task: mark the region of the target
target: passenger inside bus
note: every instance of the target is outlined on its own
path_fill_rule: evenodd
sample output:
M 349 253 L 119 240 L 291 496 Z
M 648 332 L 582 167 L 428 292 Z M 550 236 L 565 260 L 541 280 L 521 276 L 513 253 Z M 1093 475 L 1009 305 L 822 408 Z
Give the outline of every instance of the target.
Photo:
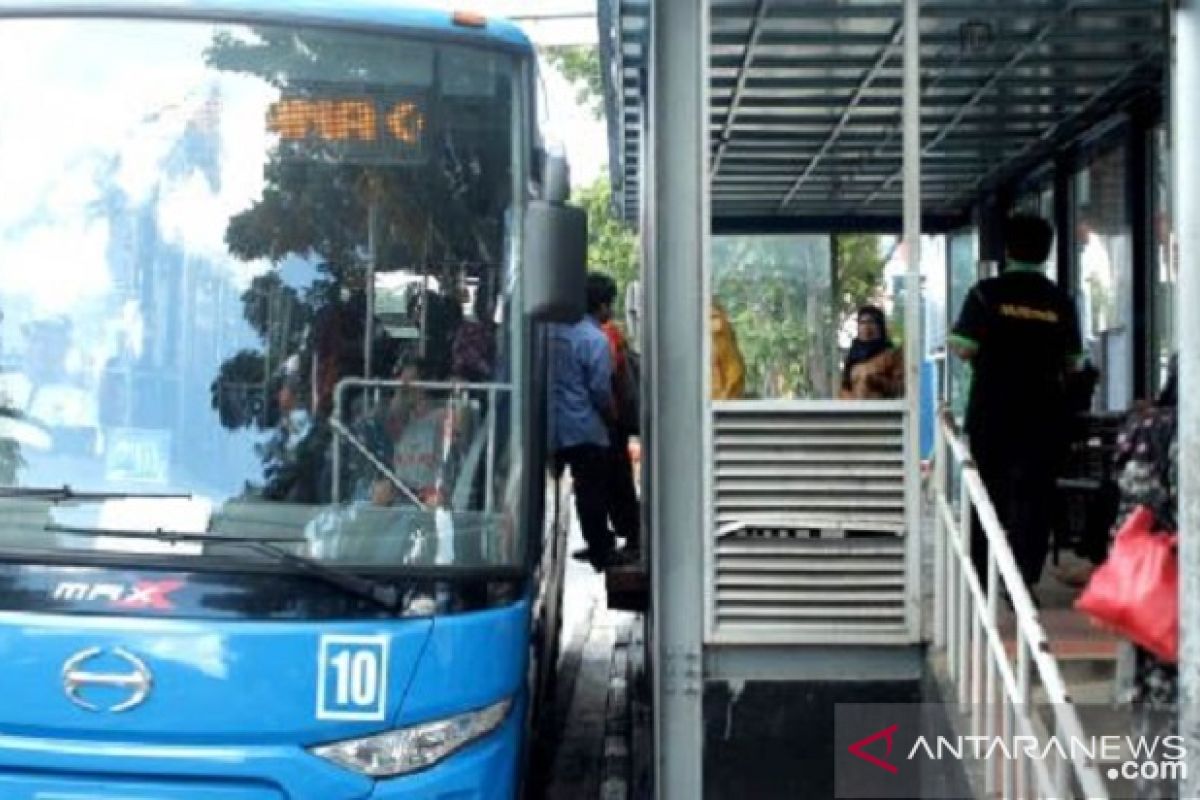
M 292 357 L 286 364 L 277 380 L 274 398 L 277 421 L 271 437 L 264 448 L 264 484 L 262 495 L 264 499 L 305 504 L 315 504 L 328 501 L 327 456 L 330 433 L 324 416 L 311 414 L 311 387 L 304 381 L 299 365 L 299 357 Z
M 412 298 L 409 313 L 411 319 L 418 321 L 420 328 L 420 340 L 419 355 L 423 362 L 422 372 L 427 380 L 445 380 L 451 372 L 453 342 L 463 320 L 463 309 L 456 296 L 455 282 L 447 281 L 444 277 L 439 283 L 440 291 L 424 290 Z M 406 357 L 411 358 L 413 354 L 411 345 Z
M 446 441 L 448 408 L 435 402 L 431 393 L 411 385 L 397 389 L 387 407 L 385 419 L 385 453 L 391 457 L 382 459 L 402 485 L 383 475 L 377 475 L 371 485 L 370 498 L 375 505 L 389 506 L 395 503 L 417 501 L 426 505 L 438 505 L 442 484 L 441 466 L 443 451 L 449 446 Z M 422 372 L 418 364 L 405 366 L 397 377 L 402 382 L 415 382 L 420 380 Z
M 455 380 L 486 383 L 492 381 L 496 354 L 496 325 L 494 319 L 494 304 L 484 287 L 480 286 L 476 291 L 473 303 L 473 318 L 463 320 L 453 338 L 451 366 L 451 377 Z

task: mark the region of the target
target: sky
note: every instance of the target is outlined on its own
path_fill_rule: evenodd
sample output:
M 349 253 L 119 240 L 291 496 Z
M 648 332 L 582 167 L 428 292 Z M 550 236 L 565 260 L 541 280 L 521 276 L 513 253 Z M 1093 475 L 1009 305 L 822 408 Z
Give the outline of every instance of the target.
M 566 79 L 542 58 L 541 65 L 545 111 L 541 123 L 543 135 L 547 144 L 559 144 L 565 149 L 571 166 L 572 184 L 576 186 L 590 185 L 606 168 L 608 144 L 605 123 L 595 118 L 590 110 L 576 103 L 576 91 Z

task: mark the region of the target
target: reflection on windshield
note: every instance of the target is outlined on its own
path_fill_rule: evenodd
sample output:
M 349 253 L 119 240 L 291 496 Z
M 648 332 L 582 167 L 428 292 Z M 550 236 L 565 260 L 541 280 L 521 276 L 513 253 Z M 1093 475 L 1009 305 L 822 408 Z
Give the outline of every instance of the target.
M 111 492 L 188 494 L 210 509 L 200 531 L 233 525 L 309 538 L 315 554 L 335 560 L 409 561 L 379 542 L 408 540 L 418 527 L 435 543 L 420 563 L 497 563 L 514 558 L 516 399 L 510 390 L 516 346 L 513 226 L 518 174 L 514 61 L 496 52 L 340 32 L 156 22 L 23 20 L 0 26 L 0 53 L 21 52 L 25 69 L 0 71 L 0 107 L 38 109 L 0 127 L 0 172 L 7 177 L 0 217 L 0 484 Z M 178 529 L 168 503 L 150 500 L 121 515 L 122 527 Z M 73 525 L 101 527 L 114 513 L 98 503 L 70 507 Z M 328 523 L 332 519 L 372 519 L 372 526 Z M 403 520 L 410 511 L 427 521 L 415 526 Z

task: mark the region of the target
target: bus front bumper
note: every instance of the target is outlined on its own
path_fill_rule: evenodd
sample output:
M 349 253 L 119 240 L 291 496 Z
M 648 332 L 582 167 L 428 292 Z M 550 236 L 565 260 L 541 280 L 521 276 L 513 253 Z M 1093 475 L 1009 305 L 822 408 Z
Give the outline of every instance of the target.
M 153 745 L 124 742 L 63 740 L 28 736 L 0 735 L 0 798 L 7 800 L 253 800 L 508 800 L 516 796 L 521 758 L 521 713 L 512 713 L 500 728 L 427 770 L 395 778 L 375 781 L 314 756 L 301 747 L 287 745 L 251 746 L 208 744 Z

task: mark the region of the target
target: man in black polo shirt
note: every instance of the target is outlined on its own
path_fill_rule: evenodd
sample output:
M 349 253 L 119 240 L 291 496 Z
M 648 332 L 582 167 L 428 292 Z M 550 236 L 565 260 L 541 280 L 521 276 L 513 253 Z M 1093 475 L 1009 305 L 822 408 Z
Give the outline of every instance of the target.
M 1053 241 L 1053 230 L 1047 222 L 1036 216 L 1016 215 L 1005 226 L 1007 268 L 996 278 L 980 281 L 968 293 L 950 339 L 951 348 L 973 368 L 966 420 L 966 431 L 971 451 L 1027 585 L 1032 588 L 1038 581 L 1047 554 L 1056 474 L 1065 448 L 1066 412 L 1065 377 L 1082 364 L 1082 349 L 1077 312 L 1070 296 L 1042 273 Z M 972 556 L 982 581 L 986 582 L 986 540 L 977 522 L 972 533 Z

